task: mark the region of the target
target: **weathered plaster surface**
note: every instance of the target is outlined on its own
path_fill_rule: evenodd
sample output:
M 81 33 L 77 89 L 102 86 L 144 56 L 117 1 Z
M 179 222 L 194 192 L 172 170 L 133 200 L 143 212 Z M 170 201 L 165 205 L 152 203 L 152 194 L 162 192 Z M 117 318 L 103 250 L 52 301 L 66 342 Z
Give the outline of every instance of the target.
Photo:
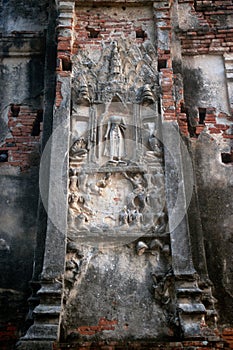
M 232 165 L 224 164 L 222 162 L 217 142 L 207 134 L 203 134 L 198 141 L 196 147 L 196 155 L 195 159 L 197 180 L 198 197 L 204 237 L 207 263 L 209 275 L 211 280 L 214 284 L 214 294 L 218 300 L 217 307 L 220 318 L 220 322 L 226 323 L 230 322 L 232 315 L 232 304 L 233 306 L 232 289 L 233 278 L 232 271 L 232 251 L 233 247 L 232 236 L 233 212 L 233 208 L 231 199 L 233 195 Z
M 105 339 L 109 338 L 120 339 L 124 338 L 129 339 L 135 339 L 152 338 L 157 337 L 162 338 L 167 336 L 169 332 L 164 313 L 160 307 L 155 303 L 153 293 L 153 284 L 152 273 L 158 274 L 158 263 L 155 256 L 148 254 L 137 256 L 134 243 L 127 246 L 120 246 L 116 248 L 86 247 L 82 250 L 84 256 L 76 283 L 67 298 L 63 324 L 64 330 L 67 335 L 66 342 L 71 337 L 83 337 L 82 330 L 82 326 L 97 326 L 101 318 L 116 322 L 113 328 L 108 330 L 102 330 L 97 328 L 92 339 Z
M 203 107 L 206 108 L 211 106 L 216 108 L 216 112 L 224 112 L 229 114 L 228 91 L 227 92 L 226 77 L 224 67 L 224 61 L 222 56 L 212 55 L 198 55 L 200 56 L 183 57 L 184 81 L 185 100 L 188 107 L 193 108 Z

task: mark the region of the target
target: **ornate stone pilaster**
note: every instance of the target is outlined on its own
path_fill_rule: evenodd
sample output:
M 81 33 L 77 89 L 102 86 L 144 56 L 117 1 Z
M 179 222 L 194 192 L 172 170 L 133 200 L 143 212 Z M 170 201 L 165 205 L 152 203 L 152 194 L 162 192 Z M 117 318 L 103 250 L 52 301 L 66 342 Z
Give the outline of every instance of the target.
M 191 338 L 202 337 L 202 326 L 205 322 L 206 310 L 201 300 L 201 291 L 198 287 L 197 280 L 198 276 L 193 266 L 187 217 L 187 203 L 191 198 L 193 186 L 192 164 L 187 151 L 180 137 L 176 123 L 163 122 L 163 139 L 166 145 L 165 150 L 165 180 L 166 186 L 167 207 L 169 219 L 169 225 L 171 240 L 172 265 L 175 279 L 175 298 L 177 315 L 179 319 L 180 329 L 180 337 L 187 338 Z
M 19 344 L 19 349 L 52 349 L 53 342 L 59 338 L 60 320 L 62 306 L 63 290 L 63 278 L 65 266 L 66 240 L 67 210 L 67 179 L 68 167 L 66 155 L 69 147 L 69 119 L 70 77 L 63 78 L 60 80 L 65 87 L 62 93 L 63 101 L 60 107 L 56 111 L 54 115 L 53 132 L 52 136 L 45 147 L 41 162 L 40 177 L 40 185 L 42 200 L 45 195 L 46 188 L 43 188 L 43 170 L 48 166 L 47 161 L 51 151 L 48 203 L 47 212 L 48 216 L 46 236 L 43 266 L 40 283 L 41 287 L 37 293 L 39 297 L 40 301 L 39 305 L 33 310 L 34 322 L 25 335 L 21 340 Z
M 165 179 L 166 196 L 171 244 L 172 266 L 174 277 L 174 301 L 176 305 L 176 320 L 179 324 L 177 328 L 180 338 L 193 338 L 202 336 L 202 331 L 201 327 L 204 321 L 206 310 L 201 300 L 202 291 L 198 287 L 198 276 L 194 268 L 192 260 L 191 246 L 187 216 L 187 208 L 191 199 L 193 188 L 193 173 L 191 160 L 186 148 L 181 139 L 177 122 L 176 109 L 174 94 L 174 76 L 172 67 L 171 44 L 172 28 L 171 17 L 172 3 L 169 1 L 154 1 L 154 12 L 157 35 L 158 65 L 160 72 L 161 100 L 161 108 L 162 130 L 164 147 Z
M 232 114 L 233 112 L 233 75 L 233 71 L 232 67 L 233 63 L 233 54 L 231 53 L 227 53 L 229 54 L 224 54 L 224 58 L 225 70 L 227 86 L 228 90 L 228 94 L 229 104 L 231 111 Z
M 58 68 L 57 77 L 55 106 L 54 106 L 52 134 L 46 144 L 41 158 L 40 173 L 40 193 L 43 204 L 47 213 L 47 224 L 43 255 L 43 266 L 39 281 L 40 285 L 37 295 L 32 298 L 39 298 L 39 303 L 35 308 L 33 312 L 34 321 L 24 337 L 18 342 L 18 349 L 35 349 L 52 350 L 54 341 L 59 340 L 60 330 L 60 323 L 64 291 L 63 284 L 65 267 L 66 245 L 67 211 L 68 206 L 67 199 L 68 167 L 68 162 L 67 153 L 69 149 L 70 107 L 71 86 L 70 67 L 67 63 L 67 58 L 66 56 Z M 72 34 L 72 17 L 74 6 L 73 2 L 62 1 L 58 3 L 59 18 L 57 31 L 60 36 L 64 34 L 63 41 L 64 43 L 64 37 L 71 42 L 72 38 L 67 34 L 67 30 Z M 63 47 L 58 45 L 58 57 L 62 56 Z M 48 184 L 43 174 L 49 174 Z

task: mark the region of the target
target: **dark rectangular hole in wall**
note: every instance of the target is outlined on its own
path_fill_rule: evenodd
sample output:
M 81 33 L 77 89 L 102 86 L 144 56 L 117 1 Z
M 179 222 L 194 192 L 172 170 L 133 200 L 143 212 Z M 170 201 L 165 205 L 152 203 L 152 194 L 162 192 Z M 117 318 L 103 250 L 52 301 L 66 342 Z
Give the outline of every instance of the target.
M 43 120 L 43 110 L 39 110 L 37 113 L 36 119 L 35 119 L 32 130 L 31 135 L 32 136 L 39 136 L 40 134 L 40 124 Z
M 148 37 L 147 36 L 146 32 L 142 29 L 140 28 L 141 29 L 137 29 L 136 32 L 136 38 L 140 38 L 144 39 Z
M 7 162 L 8 160 L 8 151 L 0 151 L 0 162 Z
M 12 116 L 15 117 L 17 117 L 20 111 L 20 106 L 18 105 L 12 104 L 11 107 Z
M 233 163 L 233 152 L 229 153 L 221 153 L 222 162 L 226 164 Z
M 68 59 L 62 59 L 62 70 L 65 71 L 71 71 L 72 69 L 72 64 L 70 60 Z
M 86 29 L 88 33 L 88 38 L 93 38 L 91 39 L 97 38 L 99 37 L 100 31 L 94 28 L 88 27 L 86 27 Z
M 181 103 L 180 110 L 181 108 L 181 113 L 187 113 L 188 112 L 186 107 L 185 107 L 184 103 Z
M 194 0 L 194 7 L 197 12 L 197 0 Z
M 162 69 L 167 68 L 167 60 L 158 60 L 158 71 L 160 71 Z
M 159 98 L 158 100 L 158 111 L 160 115 L 161 113 L 161 102 Z
M 204 124 L 205 119 L 206 115 L 206 108 L 198 108 L 199 112 L 199 124 Z

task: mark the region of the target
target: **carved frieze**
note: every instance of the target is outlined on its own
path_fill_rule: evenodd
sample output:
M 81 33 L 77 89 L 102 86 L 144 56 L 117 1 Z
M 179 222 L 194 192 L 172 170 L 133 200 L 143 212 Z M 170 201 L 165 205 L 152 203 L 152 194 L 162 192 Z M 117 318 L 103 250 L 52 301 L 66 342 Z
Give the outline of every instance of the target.
M 136 172 L 125 165 L 126 171 L 119 171 L 119 167 L 114 168 L 112 164 L 105 167 L 105 171 L 94 169 L 82 169 L 71 168 L 70 173 L 69 196 L 69 227 L 71 231 L 102 232 L 106 231 L 111 232 L 136 231 L 157 233 L 162 234 L 165 230 L 167 221 L 164 194 L 163 174 L 154 172 L 146 175 L 139 167 Z M 97 171 L 93 175 L 93 170 Z
M 162 145 L 159 139 L 159 127 L 157 73 L 155 65 L 155 53 L 153 48 L 148 42 L 140 47 L 133 45 L 126 41 L 117 40 L 103 45 L 101 56 L 96 62 L 85 53 L 81 52 L 73 58 L 73 79 L 70 152 L 69 156 L 70 162 L 69 205 L 69 230 L 73 238 L 82 235 L 94 233 L 117 234 L 123 234 L 128 233 L 136 236 L 150 232 L 161 234 L 165 232 L 167 221 L 164 188 L 163 153 Z
M 158 91 L 158 82 L 157 59 L 154 47 L 147 40 L 140 48 L 136 45 L 126 40 L 119 40 L 103 44 L 100 58 L 96 62 L 92 58 L 88 56 L 87 52 L 80 51 L 77 55 L 73 56 L 73 84 L 72 113 L 76 113 L 79 105 L 89 105 L 93 103 L 107 103 L 111 102 L 113 98 L 119 97 L 122 103 L 140 103 L 149 105 L 156 102 Z

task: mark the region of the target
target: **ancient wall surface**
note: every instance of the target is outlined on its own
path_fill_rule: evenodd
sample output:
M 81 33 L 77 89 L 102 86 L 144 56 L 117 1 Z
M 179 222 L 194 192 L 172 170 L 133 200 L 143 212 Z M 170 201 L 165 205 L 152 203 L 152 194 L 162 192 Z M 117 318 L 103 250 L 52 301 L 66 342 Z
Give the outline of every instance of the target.
M 0 153 L 1 195 L 0 206 L 1 210 L 0 247 L 0 347 L 9 350 L 28 326 L 26 318 L 28 311 L 27 300 L 31 293 L 29 282 L 32 277 L 34 252 L 37 228 L 36 224 L 38 207 L 39 189 L 38 178 L 41 144 L 42 127 L 44 110 L 45 64 L 46 30 L 48 22 L 48 5 L 46 1 L 36 2 L 38 1 L 1 1 L 0 26 L 1 35 L 0 44 L 1 67 L 0 72 L 1 77 L 0 92 Z
M 229 200 L 232 195 L 232 183 L 230 174 L 232 170 L 232 57 L 232 3 L 227 1 L 219 3 L 213 1 L 204 3 L 198 0 L 192 7 L 188 2 L 180 1 L 178 5 L 178 13 L 177 17 L 178 23 L 174 24 L 174 42 L 173 52 L 176 57 L 174 64 L 174 71 L 178 77 L 182 75 L 184 90 L 184 101 L 190 137 L 190 148 L 193 155 L 193 161 L 196 177 L 196 188 L 200 217 L 200 223 L 196 223 L 190 208 L 191 233 L 196 236 L 199 230 L 202 231 L 206 253 L 207 268 L 211 280 L 214 284 L 214 294 L 218 301 L 216 306 L 219 312 L 220 322 L 227 324 L 231 319 L 232 300 L 231 296 L 232 284 L 232 277 L 230 252 L 232 244 L 229 232 L 232 218 L 232 206 Z M 181 50 L 176 50 L 177 37 Z
M 0 155 L 1 195 L 0 262 L 0 348 L 10 350 L 21 337 L 19 349 L 136 349 L 204 349 L 231 348 L 233 336 L 232 213 L 232 184 L 233 42 L 233 7 L 231 1 L 138 1 L 103 1 L 44 1 L 2 1 L 1 15 Z M 39 166 L 41 157 L 41 165 L 39 198 Z M 45 145 L 52 133 L 54 137 Z

